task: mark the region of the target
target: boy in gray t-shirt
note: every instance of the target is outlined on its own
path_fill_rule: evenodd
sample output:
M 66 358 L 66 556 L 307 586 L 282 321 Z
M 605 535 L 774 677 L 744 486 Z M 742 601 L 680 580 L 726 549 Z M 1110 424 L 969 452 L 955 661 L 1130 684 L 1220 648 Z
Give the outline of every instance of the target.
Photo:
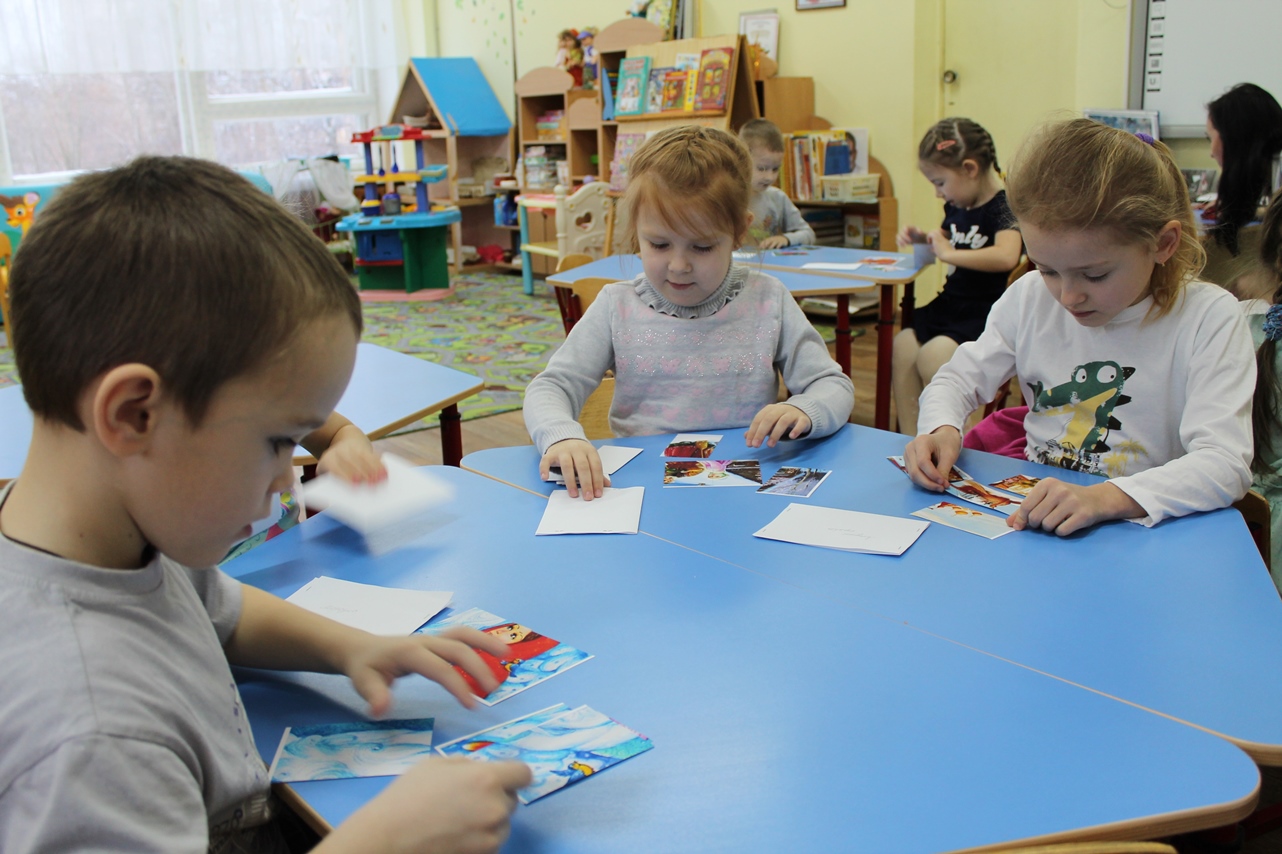
M 9 332 L 35 426 L 24 471 L 0 499 L 0 738 L 0 850 L 204 851 L 277 850 L 267 775 L 252 738 L 229 664 L 347 674 L 376 715 L 388 709 L 392 680 L 414 672 L 438 681 L 468 707 L 474 702 L 454 663 L 492 690 L 494 679 L 471 646 L 503 654 L 502 642 L 471 630 L 448 637 L 382 638 L 340 625 L 231 579 L 212 567 L 269 507 L 270 495 L 291 484 L 293 445 L 328 419 L 351 374 L 361 323 L 359 300 L 342 270 L 302 224 L 232 171 L 205 161 L 153 157 L 75 180 L 42 211 L 18 253 L 12 275 Z M 316 850 L 495 850 L 505 837 L 516 791 L 530 779 L 525 765 L 427 760 L 329 835 Z
M 815 234 L 791 199 L 776 184 L 785 154 L 784 140 L 779 128 L 767 119 L 754 119 L 744 124 L 738 133 L 748 147 L 754 166 L 752 193 L 750 208 L 753 218 L 748 235 L 750 242 L 765 250 L 815 242 Z

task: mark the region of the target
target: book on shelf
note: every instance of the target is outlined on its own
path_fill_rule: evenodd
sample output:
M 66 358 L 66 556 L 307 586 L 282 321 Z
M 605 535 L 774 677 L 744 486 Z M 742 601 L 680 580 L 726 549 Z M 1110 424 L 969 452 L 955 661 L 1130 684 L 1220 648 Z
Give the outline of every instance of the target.
M 731 66 L 734 56 L 734 49 L 730 47 L 715 47 L 706 49 L 701 54 L 698 76 L 698 91 L 696 97 L 695 109 L 699 111 L 724 111 L 727 105 L 730 84 L 733 78 Z
M 657 67 L 650 70 L 647 88 L 645 113 L 657 113 L 663 111 L 664 89 L 666 75 L 675 69 L 671 67 Z
M 615 116 L 642 115 L 645 111 L 647 86 L 649 77 L 650 57 L 628 57 L 621 61 L 617 94 L 615 101 Z
M 798 200 L 817 200 L 823 198 L 822 177 L 829 175 L 868 174 L 868 131 L 863 128 L 834 128 L 830 129 L 798 132 L 785 135 L 785 155 L 783 167 L 782 188 L 792 198 Z
M 611 178 L 610 185 L 612 190 L 621 191 L 626 189 L 628 174 L 628 162 L 633 154 L 645 140 L 647 135 L 642 133 L 619 132 L 616 138 L 610 173 Z
M 688 71 L 672 69 L 667 71 L 664 76 L 662 86 L 662 98 L 661 111 L 665 112 L 672 111 L 681 111 L 685 109 Z
M 610 71 L 601 75 L 602 119 L 607 122 L 614 121 L 615 117 L 615 105 L 614 92 L 617 88 L 618 71 Z
M 675 70 L 685 73 L 686 77 L 683 93 L 683 102 L 680 109 L 691 113 L 695 108 L 697 92 L 697 83 L 700 54 L 695 52 L 675 54 Z

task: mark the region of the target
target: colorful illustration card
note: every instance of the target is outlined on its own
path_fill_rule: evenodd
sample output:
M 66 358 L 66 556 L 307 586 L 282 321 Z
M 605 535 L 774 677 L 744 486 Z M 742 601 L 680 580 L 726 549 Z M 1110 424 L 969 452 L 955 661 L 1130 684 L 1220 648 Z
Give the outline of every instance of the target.
M 519 760 L 527 763 L 533 775 L 533 783 L 518 793 L 520 801 L 526 804 L 652 748 L 651 740 L 585 705 L 569 710 L 563 703 L 438 746 L 436 751 L 443 756 L 462 756 L 485 761 Z
M 1005 519 L 978 511 L 974 509 L 949 502 L 940 502 L 929 507 L 913 512 L 912 515 L 984 537 L 990 540 L 1014 532 L 1013 528 L 1007 526 Z
M 352 722 L 290 727 L 285 730 L 270 769 L 271 781 L 284 783 L 364 777 L 398 776 L 432 753 L 433 718 L 420 719 Z
M 763 484 L 759 461 L 753 460 L 724 460 L 674 459 L 665 462 L 664 475 L 664 487 L 702 486 L 725 487 L 759 487 Z
M 447 629 L 460 626 L 471 628 L 499 637 L 509 646 L 509 654 L 501 660 L 482 650 L 475 650 L 497 678 L 504 680 L 489 696 L 482 696 L 475 680 L 461 668 L 455 667 L 484 705 L 491 706 L 592 658 L 590 654 L 542 635 L 521 624 L 512 622 L 477 608 L 463 610 L 447 609 L 418 631 L 423 634 L 438 634 Z
M 723 435 L 684 433 L 676 435 L 673 440 L 665 449 L 662 456 L 667 457 L 699 458 L 706 459 L 710 457 L 717 444 L 723 439 Z
M 1039 481 L 1041 479 L 1025 475 L 1017 474 L 989 484 L 990 487 L 1022 496 L 1026 498 Z
M 810 496 L 828 476 L 832 472 L 822 470 L 792 467 L 780 467 L 765 484 L 758 489 L 758 493 L 786 496 L 796 498 L 805 498 Z
M 976 481 L 958 467 L 954 466 L 950 470 L 949 485 L 944 491 L 948 494 L 967 502 L 988 508 L 1007 515 L 1013 514 L 1019 507 L 1023 499 L 1014 495 L 1005 495 L 994 492 Z M 886 458 L 907 475 L 903 456 L 892 456 Z

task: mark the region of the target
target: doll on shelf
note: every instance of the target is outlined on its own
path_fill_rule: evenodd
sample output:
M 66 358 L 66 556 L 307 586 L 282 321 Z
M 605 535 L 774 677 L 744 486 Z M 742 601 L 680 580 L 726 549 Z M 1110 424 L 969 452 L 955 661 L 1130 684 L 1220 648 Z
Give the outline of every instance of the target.
M 588 27 L 579 31 L 578 38 L 582 53 L 582 84 L 584 88 L 591 89 L 595 88 L 599 70 L 597 54 L 593 44 L 597 29 L 593 27 Z
M 575 87 L 581 87 L 583 83 L 583 52 L 580 46 L 578 35 L 574 30 L 567 29 L 558 33 L 558 48 L 554 63 L 555 67 L 563 69 L 572 75 Z

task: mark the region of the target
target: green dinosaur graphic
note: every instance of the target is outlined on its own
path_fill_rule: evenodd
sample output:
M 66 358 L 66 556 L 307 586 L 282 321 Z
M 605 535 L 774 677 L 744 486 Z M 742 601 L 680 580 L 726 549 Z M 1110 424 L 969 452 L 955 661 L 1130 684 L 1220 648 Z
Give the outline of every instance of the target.
M 1096 361 L 1077 366 L 1073 371 L 1071 381 L 1048 389 L 1039 382 L 1033 384 L 1034 397 L 1031 407 L 1034 412 L 1048 412 L 1055 409 L 1072 410 L 1073 415 L 1058 443 L 1069 452 L 1101 453 L 1110 450 L 1105 441 L 1110 430 L 1120 429 L 1122 425 L 1113 414 L 1114 408 L 1130 402 L 1131 398 L 1121 393 L 1124 383 L 1136 370 L 1132 367 L 1123 367 L 1112 361 Z

